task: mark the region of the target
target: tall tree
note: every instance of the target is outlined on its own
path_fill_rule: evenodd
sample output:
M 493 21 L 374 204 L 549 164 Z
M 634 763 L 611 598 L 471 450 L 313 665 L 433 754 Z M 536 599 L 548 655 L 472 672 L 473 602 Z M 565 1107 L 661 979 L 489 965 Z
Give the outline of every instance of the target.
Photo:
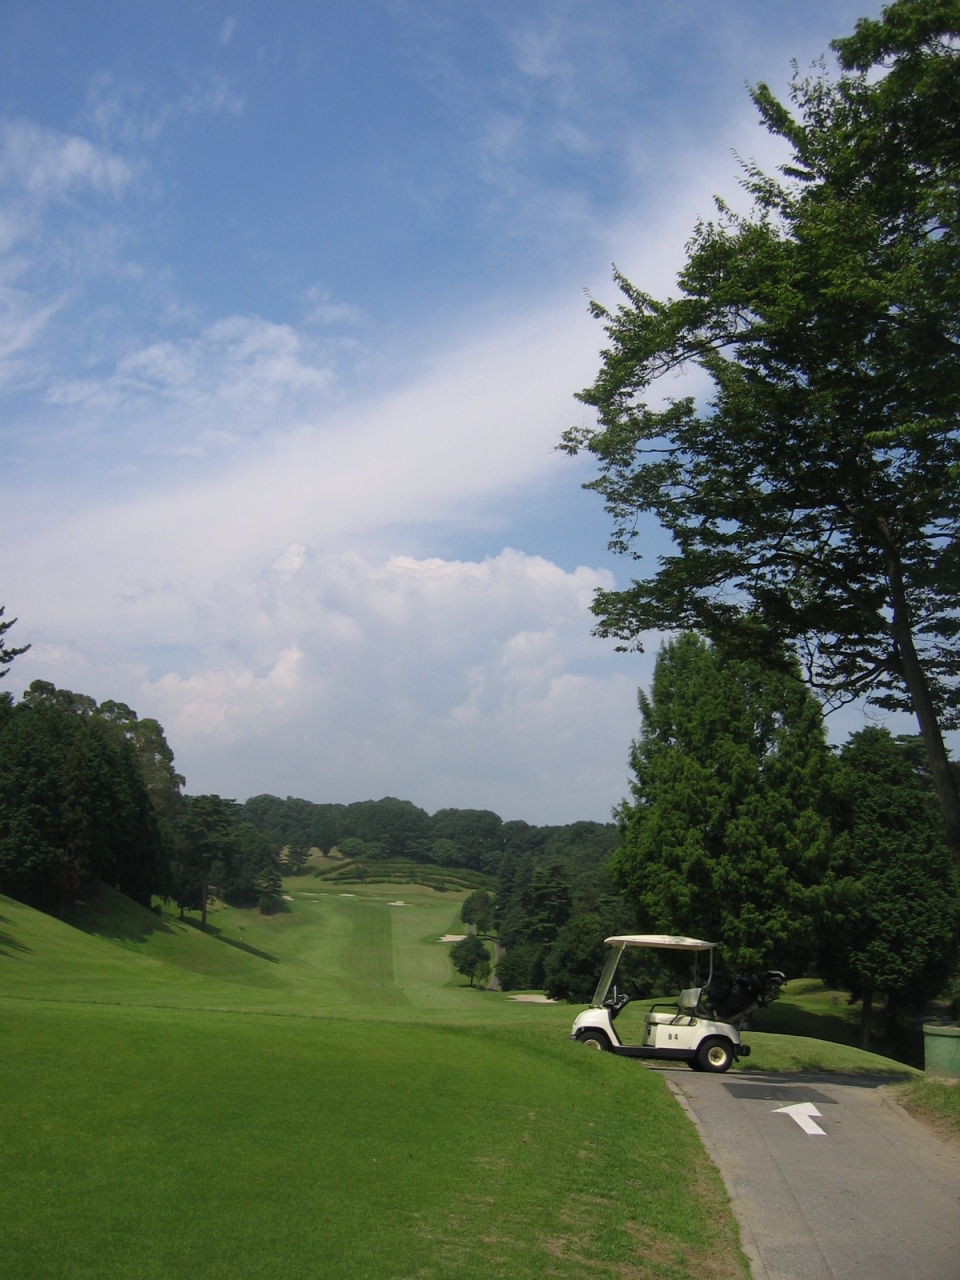
M 902 998 L 918 1003 L 938 993 L 946 981 L 956 960 L 960 930 L 960 877 L 944 844 L 928 786 L 918 775 L 907 752 L 884 730 L 873 726 L 853 736 L 842 752 L 847 811 L 847 831 L 838 844 L 838 894 L 819 948 L 820 968 L 826 978 L 862 1000 L 861 1045 L 868 1049 L 874 993 L 886 996 L 888 1021 L 892 1022 Z
M 762 83 L 751 92 L 765 128 L 788 144 L 791 156 L 775 177 L 745 165 L 743 182 L 754 208 L 742 217 L 720 203 L 717 219 L 695 227 L 675 299 L 659 302 L 617 274 L 625 300 L 615 312 L 593 305 L 610 338 L 598 378 L 579 398 L 598 412 L 598 428 L 573 428 L 563 439 L 568 452 L 586 448 L 599 458 L 600 474 L 589 486 L 601 493 L 614 520 L 613 548 L 640 557 L 641 514 L 653 513 L 674 540 L 655 573 L 623 589 L 597 593 L 598 632 L 637 647 L 646 630 L 695 629 L 741 654 L 783 667 L 790 651 L 827 699 L 865 697 L 884 708 L 911 708 L 917 717 L 952 851 L 960 862 L 960 800 L 941 732 L 960 723 L 960 431 L 960 4 L 955 0 L 899 0 L 835 45 L 843 69 L 836 80 L 821 71 L 792 85 L 792 112 Z M 657 379 L 687 367 L 702 369 L 712 387 L 708 403 L 689 398 L 648 403 Z
M 165 737 L 163 726 L 155 719 L 138 717 L 137 713 L 124 703 L 106 699 L 96 709 L 96 716 L 105 723 L 113 725 L 134 748 L 144 781 L 157 814 L 166 823 L 173 824 L 179 815 L 182 799 L 181 790 L 186 780 L 174 769 L 174 754 Z
M 261 903 L 268 891 L 264 886 L 269 883 L 277 899 L 275 910 L 282 906 L 282 884 L 279 858 L 268 838 L 249 822 L 243 820 L 244 809 L 239 807 L 230 814 L 234 818 L 230 861 L 218 874 L 220 891 L 225 901 L 235 905 L 248 906 Z M 199 889 L 196 902 L 199 907 Z
M 207 794 L 190 798 L 177 832 L 178 854 L 179 864 L 191 883 L 198 883 L 201 914 L 201 930 L 206 930 L 211 874 L 216 863 L 230 863 L 235 843 L 235 833 L 233 817 L 234 803 L 215 794 Z
M 732 968 L 749 970 L 771 964 L 797 972 L 810 957 L 813 927 L 822 907 L 822 887 L 830 871 L 832 852 L 831 814 L 839 800 L 837 769 L 825 741 L 819 705 L 796 676 L 766 669 L 757 663 L 729 658 L 693 634 L 685 634 L 663 648 L 657 659 L 650 697 L 641 692 L 642 731 L 631 752 L 633 798 L 618 810 L 623 843 L 611 861 L 613 879 L 637 910 L 641 929 L 703 937 L 719 943 L 722 956 Z
M 8 672 L 9 665 L 15 658 L 28 650 L 30 645 L 13 648 L 7 648 L 5 639 L 6 634 L 16 622 L 16 618 L 4 621 L 4 607 L 0 606 L 0 678 L 4 677 Z
M 286 847 L 286 860 L 293 874 L 301 874 L 311 855 L 311 847 L 304 843 L 293 842 Z
M 550 998 L 585 1004 L 589 1002 L 595 990 L 609 952 L 604 943 L 605 934 L 604 923 L 596 912 L 588 912 L 571 917 L 561 929 L 544 967 L 544 990 Z

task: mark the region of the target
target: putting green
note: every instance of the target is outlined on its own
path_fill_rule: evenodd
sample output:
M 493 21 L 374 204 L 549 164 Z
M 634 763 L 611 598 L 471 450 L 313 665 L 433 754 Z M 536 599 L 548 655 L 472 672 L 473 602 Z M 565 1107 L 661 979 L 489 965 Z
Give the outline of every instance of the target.
M 437 938 L 456 925 L 460 900 L 425 889 L 358 887 L 354 897 L 318 892 L 304 879 L 287 881 L 291 910 L 272 918 L 229 909 L 212 913 L 209 935 L 168 913 L 161 919 L 107 892 L 77 913 L 79 929 L 0 898 L 0 1200 L 5 1280 L 158 1280 L 189 1275 L 260 1280 L 316 1277 L 389 1280 L 542 1276 L 745 1277 L 747 1273 L 719 1179 L 661 1079 L 631 1061 L 587 1053 L 566 1041 L 572 1011 L 562 1006 L 523 1005 L 465 986 Z

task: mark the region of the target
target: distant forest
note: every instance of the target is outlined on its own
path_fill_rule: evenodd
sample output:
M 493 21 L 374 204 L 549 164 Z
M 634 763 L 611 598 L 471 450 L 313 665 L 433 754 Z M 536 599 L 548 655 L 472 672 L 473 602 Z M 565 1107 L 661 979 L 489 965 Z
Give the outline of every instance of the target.
M 442 809 L 432 815 L 408 801 L 389 798 L 345 804 L 326 804 L 290 797 L 284 800 L 271 795 L 258 795 L 242 804 L 243 818 L 264 835 L 276 849 L 316 849 L 326 854 L 336 847 L 344 856 L 369 862 L 402 860 L 472 871 L 498 878 L 507 863 L 528 858 L 534 861 L 556 861 L 593 869 L 605 864 L 618 842 L 616 825 L 586 821 L 560 826 L 536 826 L 523 821 L 504 821 L 490 810 Z
M 581 821 L 565 825 L 536 826 L 520 820 L 504 821 L 490 810 L 442 809 L 432 816 L 408 801 L 392 798 L 342 805 L 260 795 L 239 806 L 243 819 L 295 868 L 304 865 L 311 849 L 342 854 L 344 865 L 317 873 L 340 884 L 355 881 L 420 882 L 438 888 L 471 888 L 489 907 L 477 909 L 477 927 L 495 931 L 502 950 L 496 976 L 504 990 L 544 986 L 560 997 L 593 989 L 603 934 L 630 927 L 634 918 L 610 880 L 606 869 L 621 839 L 616 824 Z M 567 945 L 556 946 L 562 934 Z

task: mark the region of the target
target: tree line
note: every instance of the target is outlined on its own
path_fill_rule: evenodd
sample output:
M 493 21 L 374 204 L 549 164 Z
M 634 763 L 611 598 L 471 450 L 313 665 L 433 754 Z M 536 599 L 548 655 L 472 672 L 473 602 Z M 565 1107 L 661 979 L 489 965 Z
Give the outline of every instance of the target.
M 62 917 L 82 888 L 100 880 L 147 907 L 158 897 L 199 913 L 205 929 L 208 900 L 214 891 L 224 900 L 269 911 L 282 908 L 279 851 L 245 818 L 242 806 L 215 795 L 187 797 L 162 727 L 155 719 L 141 719 L 127 704 L 109 700 L 99 704 L 92 698 L 37 679 L 16 704 L 8 693 L 0 697 L 0 891 Z
M 242 806 L 244 817 L 262 833 L 278 851 L 285 850 L 293 866 L 303 862 L 311 848 L 327 854 L 334 848 L 344 856 L 376 863 L 394 859 L 470 870 L 492 877 L 499 876 L 504 862 L 512 859 L 565 857 L 570 848 L 581 850 L 589 864 L 592 851 L 606 855 L 617 841 L 614 823 L 581 822 L 557 826 L 539 826 L 520 820 L 505 821 L 493 811 L 444 808 L 431 815 L 411 802 L 390 797 L 347 804 L 322 804 L 292 797 L 282 799 L 268 794 L 249 798 Z

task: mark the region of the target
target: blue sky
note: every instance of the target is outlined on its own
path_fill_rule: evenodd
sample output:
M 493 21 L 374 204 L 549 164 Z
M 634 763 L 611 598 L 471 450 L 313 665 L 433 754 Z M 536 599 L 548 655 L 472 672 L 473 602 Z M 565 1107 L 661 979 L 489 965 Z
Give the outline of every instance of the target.
M 32 651 L 16 663 L 5 686 L 15 692 L 35 677 L 128 703 L 163 722 L 190 788 L 243 797 L 263 790 L 338 801 L 395 793 L 427 806 L 478 806 L 539 822 L 606 817 L 625 791 L 637 685 L 648 680 L 653 654 L 622 656 L 589 635 L 592 590 L 627 578 L 630 566 L 609 556 L 600 502 L 579 488 L 590 469 L 554 452 L 561 431 L 584 416 L 572 393 L 592 379 L 603 334 L 586 314 L 585 292 L 609 300 L 612 261 L 651 293 L 668 293 L 689 232 L 716 192 L 737 200 L 735 152 L 774 165 L 779 152 L 757 127 L 744 84 L 765 79 L 782 91 L 794 57 L 805 67 L 876 4 L 790 2 L 430 3 L 6 3 L 0 54 L 0 425 L 5 532 L 0 597 Z

